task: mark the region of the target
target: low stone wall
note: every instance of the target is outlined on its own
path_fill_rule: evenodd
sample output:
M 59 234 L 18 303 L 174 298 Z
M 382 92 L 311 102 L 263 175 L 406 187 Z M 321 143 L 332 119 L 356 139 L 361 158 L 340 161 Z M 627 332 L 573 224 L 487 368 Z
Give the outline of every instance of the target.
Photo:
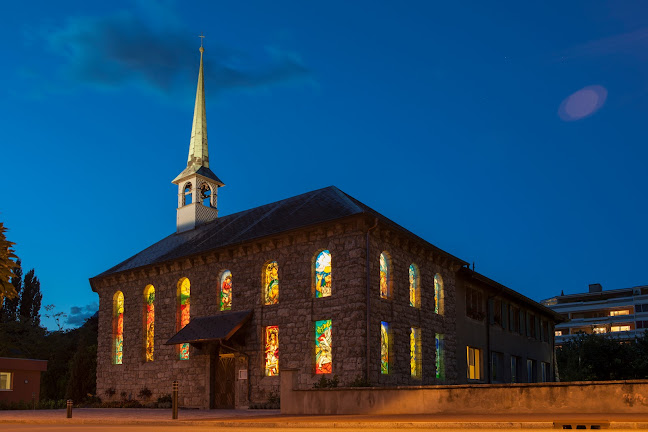
M 301 415 L 347 414 L 482 414 L 486 412 L 492 414 L 531 413 L 648 413 L 648 380 L 522 384 L 393 387 L 389 388 L 348 388 L 295 390 L 296 375 L 294 370 L 281 370 L 281 413 Z

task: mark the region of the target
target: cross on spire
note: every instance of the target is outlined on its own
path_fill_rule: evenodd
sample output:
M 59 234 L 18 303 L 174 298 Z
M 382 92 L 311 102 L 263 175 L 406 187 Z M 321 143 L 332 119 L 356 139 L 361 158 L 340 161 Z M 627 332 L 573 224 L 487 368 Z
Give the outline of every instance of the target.
M 203 32 L 200 33 L 202 34 L 197 37 L 201 38 L 201 44 L 200 48 L 203 49 L 203 41 L 205 37 L 203 34 Z

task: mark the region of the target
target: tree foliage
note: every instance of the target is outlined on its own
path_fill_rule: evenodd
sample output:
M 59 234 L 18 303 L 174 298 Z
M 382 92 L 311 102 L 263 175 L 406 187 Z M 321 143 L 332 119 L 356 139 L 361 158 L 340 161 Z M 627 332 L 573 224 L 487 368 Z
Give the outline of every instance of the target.
M 15 275 L 13 271 L 16 266 L 16 262 L 14 261 L 17 257 L 12 248 L 15 243 L 11 242 L 6 239 L 6 233 L 7 229 L 0 221 L 0 303 L 2 303 L 3 298 L 6 297 L 12 299 L 17 295 L 13 286 L 10 281 Z
M 562 381 L 594 381 L 639 379 L 648 378 L 648 335 L 645 331 L 642 336 L 632 341 L 620 341 L 609 334 L 589 334 L 581 333 L 563 344 L 557 351 L 558 370 Z
M 35 270 L 31 269 L 24 277 L 22 294 L 21 294 L 20 299 L 19 320 L 36 326 L 40 326 L 40 311 L 42 299 L 42 294 L 40 290 L 40 281 L 35 275 Z

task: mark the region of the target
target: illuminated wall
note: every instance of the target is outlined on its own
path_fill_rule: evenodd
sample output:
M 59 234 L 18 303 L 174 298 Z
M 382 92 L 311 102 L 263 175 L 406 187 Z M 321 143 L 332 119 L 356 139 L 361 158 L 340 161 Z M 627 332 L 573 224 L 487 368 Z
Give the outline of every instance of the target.
M 332 373 L 332 333 L 331 335 L 332 324 L 332 320 L 315 321 L 315 373 L 318 374 Z
M 331 295 L 332 288 L 331 279 L 331 253 L 327 250 L 323 250 L 317 255 L 315 263 L 315 298 L 327 297 Z
M 390 287 L 390 276 L 391 266 L 390 259 L 384 251 L 380 256 L 380 297 L 386 299 L 391 296 Z
M 443 290 L 443 281 L 440 275 L 436 274 L 434 278 L 434 283 L 435 305 L 435 313 L 440 314 L 444 314 L 443 307 L 443 299 L 444 295 Z
M 177 294 L 178 302 L 178 331 L 188 324 L 190 320 L 190 283 L 188 278 L 181 278 L 178 282 Z M 179 357 L 181 360 L 185 360 L 189 359 L 189 344 L 185 343 L 180 346 Z
M 421 329 L 413 326 L 410 330 L 410 372 L 412 377 L 418 378 L 422 378 L 421 369 Z
M 381 322 L 381 374 L 388 374 L 389 372 L 389 324 L 386 322 Z
M 264 294 L 265 301 L 265 305 L 270 305 L 278 303 L 279 290 L 278 269 L 278 264 L 275 260 L 266 265 L 265 269 Z
M 122 364 L 123 358 L 123 329 L 124 307 L 124 297 L 122 292 L 118 291 L 113 298 L 113 364 Z
M 279 347 L 278 326 L 269 326 L 265 328 L 265 376 L 275 376 L 279 374 Z
M 410 307 L 420 307 L 419 279 L 418 267 L 414 264 L 409 265 L 409 291 Z
M 220 311 L 231 310 L 232 300 L 232 274 L 229 270 L 225 270 L 222 274 L 220 283 L 221 287 L 220 298 Z
M 155 291 L 154 287 L 152 285 L 148 285 L 145 289 L 144 294 L 145 320 L 145 327 L 144 332 L 145 342 L 145 361 L 154 361 L 154 335 L 155 313 L 154 309 Z

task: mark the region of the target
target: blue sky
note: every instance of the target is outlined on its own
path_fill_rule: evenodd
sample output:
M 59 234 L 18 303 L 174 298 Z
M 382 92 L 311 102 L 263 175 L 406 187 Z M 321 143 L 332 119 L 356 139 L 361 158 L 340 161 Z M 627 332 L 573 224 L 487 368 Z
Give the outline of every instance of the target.
M 199 56 L 199 33 L 205 32 L 205 72 L 211 168 L 227 185 L 218 193 L 221 216 L 333 184 L 442 249 L 476 265 L 476 270 L 538 301 L 560 293 L 586 292 L 588 283 L 601 283 L 605 290 L 647 284 L 646 265 L 648 237 L 645 167 L 648 161 L 648 6 L 640 2 L 498 2 L 495 6 L 481 2 L 255 2 L 61 2 L 0 3 L 1 27 L 0 145 L 4 183 L 0 191 L 0 214 L 25 268 L 36 268 L 46 303 L 69 315 L 71 327 L 96 309 L 98 298 L 90 289 L 88 279 L 175 231 L 176 189 L 170 182 L 186 165 Z

